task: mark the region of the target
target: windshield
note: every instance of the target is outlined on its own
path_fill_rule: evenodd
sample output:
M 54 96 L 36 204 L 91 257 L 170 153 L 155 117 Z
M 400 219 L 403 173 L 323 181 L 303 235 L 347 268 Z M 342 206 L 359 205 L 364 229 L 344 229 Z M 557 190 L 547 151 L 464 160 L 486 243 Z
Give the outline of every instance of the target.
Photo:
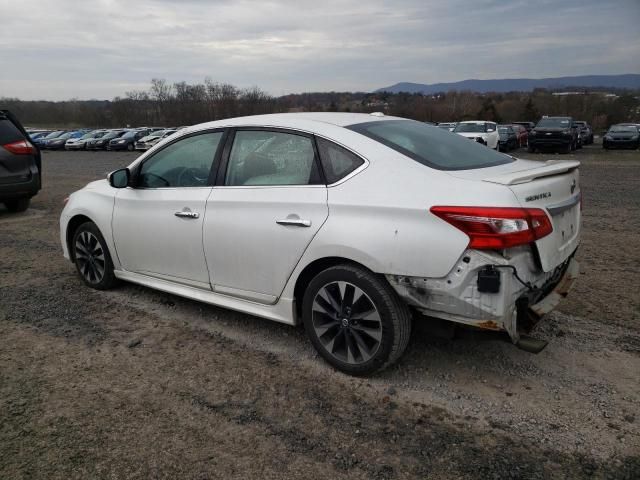
M 66 133 L 65 133 L 55 138 L 59 139 L 57 140 L 67 139 L 71 137 L 72 135 L 72 133 L 70 132 Z
M 630 126 L 614 126 L 610 127 L 609 132 L 620 132 L 618 133 L 626 132 L 637 133 L 638 129 L 636 127 Z
M 108 132 L 103 136 L 99 138 L 103 139 L 109 139 L 114 138 L 119 136 L 122 132 L 117 131 L 111 131 L 113 132 Z
M 535 127 L 556 128 L 569 128 L 571 124 L 570 119 L 566 118 L 554 118 L 551 117 L 547 118 L 542 118 Z
M 43 137 L 47 139 L 54 138 L 60 136 L 63 132 L 61 131 L 56 131 L 49 134 L 45 137 Z
M 419 122 L 408 120 L 384 120 L 351 125 L 346 128 L 366 136 L 424 165 L 441 170 L 460 170 L 480 168 L 511 163 L 512 158 L 494 151 L 484 146 L 457 135 L 452 135 L 442 129 Z
M 130 131 L 120 137 L 121 138 L 131 138 L 135 137 L 135 136 L 137 132 L 133 131 Z
M 486 132 L 486 125 L 483 121 L 482 123 L 461 123 L 456 126 L 454 130 L 457 134 L 459 132 L 466 133 L 479 133 Z

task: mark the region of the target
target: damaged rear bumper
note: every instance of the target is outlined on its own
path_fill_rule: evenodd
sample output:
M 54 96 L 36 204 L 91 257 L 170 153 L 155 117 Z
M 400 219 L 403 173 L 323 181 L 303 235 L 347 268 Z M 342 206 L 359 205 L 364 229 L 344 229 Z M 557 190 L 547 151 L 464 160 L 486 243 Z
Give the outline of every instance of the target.
M 551 272 L 542 272 L 536 263 L 530 249 L 524 247 L 510 250 L 506 258 L 496 253 L 468 250 L 449 274 L 443 278 L 427 278 L 387 275 L 388 281 L 405 302 L 427 316 L 439 318 L 483 329 L 507 332 L 514 343 L 519 341 L 521 333 L 527 333 L 543 316 L 552 311 L 569 292 L 579 273 L 579 265 L 573 254 Z M 477 284 L 478 272 L 488 265 L 496 265 L 500 273 L 500 290 L 496 293 L 480 292 Z M 536 288 L 530 289 L 518 280 L 511 269 L 514 266 L 520 279 Z

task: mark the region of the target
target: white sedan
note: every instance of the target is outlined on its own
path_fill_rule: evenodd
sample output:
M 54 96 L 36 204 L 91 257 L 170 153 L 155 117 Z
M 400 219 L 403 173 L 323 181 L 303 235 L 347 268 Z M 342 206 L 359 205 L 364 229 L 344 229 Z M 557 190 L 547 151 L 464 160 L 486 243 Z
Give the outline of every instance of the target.
M 108 179 L 93 182 L 70 196 L 60 218 L 63 255 L 74 263 L 83 281 L 90 287 L 106 290 L 122 280 L 292 325 L 302 322 L 315 348 L 332 366 L 351 374 L 369 374 L 398 360 L 408 343 L 413 319 L 427 322 L 433 316 L 479 328 L 506 332 L 513 342 L 528 351 L 539 351 L 545 343 L 524 335 L 536 320 L 556 306 L 578 273 L 574 255 L 579 243 L 581 214 L 578 161 L 539 162 L 518 160 L 424 123 L 380 115 L 337 113 L 297 113 L 227 119 L 186 128 L 162 141 L 127 167 L 110 173 Z
M 499 150 L 499 134 L 496 124 L 492 122 L 480 121 L 464 121 L 457 124 L 453 131 L 462 136 L 475 141 L 488 147 L 495 150 Z

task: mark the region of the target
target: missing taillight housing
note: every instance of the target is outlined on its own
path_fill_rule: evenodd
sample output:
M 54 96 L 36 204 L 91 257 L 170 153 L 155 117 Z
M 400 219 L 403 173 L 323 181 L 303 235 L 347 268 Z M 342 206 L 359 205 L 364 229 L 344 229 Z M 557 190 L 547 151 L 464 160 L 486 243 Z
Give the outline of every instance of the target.
M 485 250 L 497 250 L 527 244 L 544 237 L 552 232 L 553 228 L 549 217 L 544 210 L 536 208 L 484 207 L 445 206 L 434 206 L 429 211 L 457 228 L 469 236 L 469 248 Z
M 21 140 L 7 144 L 1 146 L 13 154 L 22 155 L 31 155 L 36 153 L 36 149 L 29 141 L 25 140 Z

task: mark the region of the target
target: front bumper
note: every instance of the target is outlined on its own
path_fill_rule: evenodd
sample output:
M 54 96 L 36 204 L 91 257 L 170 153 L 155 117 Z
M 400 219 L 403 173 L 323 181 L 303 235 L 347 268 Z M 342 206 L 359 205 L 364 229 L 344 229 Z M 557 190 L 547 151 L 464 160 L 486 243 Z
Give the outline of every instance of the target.
M 629 140 L 625 139 L 623 140 L 603 140 L 603 146 L 607 148 L 638 148 L 640 141 L 636 139 L 637 140 Z
M 548 148 L 565 147 L 572 144 L 573 139 L 569 137 L 559 137 L 549 138 L 529 137 L 529 146 L 537 148 Z
M 578 275 L 579 265 L 572 255 L 552 271 L 544 273 L 537 267 L 532 253 L 526 246 L 510 250 L 507 258 L 492 252 L 482 252 L 474 250 L 467 250 L 453 269 L 446 277 L 436 279 L 387 275 L 388 281 L 406 303 L 428 317 L 434 317 L 483 329 L 507 332 L 514 343 L 518 341 L 521 333 L 527 333 L 540 318 L 555 308 L 561 299 L 565 297 Z M 497 265 L 500 273 L 500 289 L 498 293 L 480 292 L 477 285 L 478 271 L 487 265 Z M 532 292 L 516 279 L 510 267 L 515 267 L 520 278 L 538 288 Z

